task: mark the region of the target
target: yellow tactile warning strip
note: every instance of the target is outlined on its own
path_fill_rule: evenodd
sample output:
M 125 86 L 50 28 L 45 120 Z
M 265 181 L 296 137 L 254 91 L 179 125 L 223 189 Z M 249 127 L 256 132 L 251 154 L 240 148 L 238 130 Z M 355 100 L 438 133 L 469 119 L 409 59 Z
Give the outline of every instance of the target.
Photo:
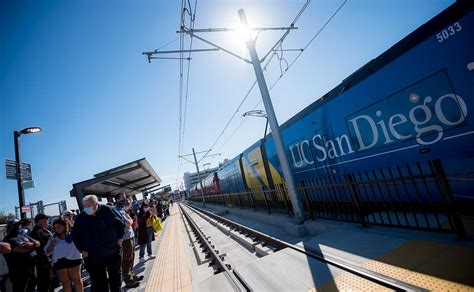
M 381 274 L 433 291 L 474 291 L 474 247 L 439 243 L 431 241 L 421 240 L 410 240 L 401 246 L 379 257 L 364 264 L 363 267 Z M 370 291 L 381 290 L 371 282 L 366 283 L 364 279 L 345 273 L 317 288 L 318 290 L 323 291 L 345 290 Z
M 371 261 L 365 264 L 364 267 L 392 277 L 427 289 L 441 291 L 474 291 L 474 247 L 461 245 L 439 243 L 431 241 L 414 239 L 408 241 L 401 246 L 377 258 L 376 261 Z
M 192 291 L 190 270 L 181 230 L 179 207 L 176 204 L 171 211 L 171 216 L 167 219 L 170 220 L 164 232 L 157 255 L 157 257 L 148 280 L 145 290 L 147 292 L 153 292 L 158 291 L 162 292 L 175 291 Z
M 328 282 L 323 285 L 309 291 L 317 291 L 317 290 L 326 292 L 327 291 L 391 291 L 391 290 L 380 285 L 365 279 L 349 273 L 346 273 L 339 276 Z
M 450 281 L 420 273 L 401 268 L 391 265 L 386 264 L 376 261 L 371 261 L 364 266 L 364 267 L 371 270 L 391 277 L 432 291 L 474 291 L 474 287 L 464 285 Z

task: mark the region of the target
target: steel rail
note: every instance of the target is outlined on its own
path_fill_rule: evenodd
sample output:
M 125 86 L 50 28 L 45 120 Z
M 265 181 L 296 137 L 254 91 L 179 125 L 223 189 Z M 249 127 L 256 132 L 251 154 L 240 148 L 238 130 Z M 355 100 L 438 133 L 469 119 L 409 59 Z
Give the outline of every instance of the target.
M 310 252 L 299 246 L 291 244 L 263 233 L 245 226 L 202 209 L 185 203 L 185 205 L 195 210 L 199 213 L 203 214 L 237 230 L 242 231 L 248 235 L 263 242 L 275 246 L 279 250 L 285 248 L 289 248 L 304 254 L 315 259 L 329 264 L 370 281 L 391 289 L 398 291 L 430 291 L 428 290 L 390 277 L 389 277 L 362 267 L 354 265 L 333 257 L 319 253 Z
M 199 241 L 204 244 L 204 249 L 208 252 L 210 257 L 212 258 L 212 262 L 217 265 L 218 269 L 224 273 L 224 275 L 228 280 L 231 285 L 234 289 L 236 291 L 242 292 L 247 291 L 251 291 L 251 289 L 240 282 L 240 281 L 229 267 L 225 264 L 220 256 L 216 252 L 209 242 L 208 239 L 202 232 L 194 221 L 184 209 L 182 205 L 179 202 L 178 204 L 184 216 L 189 224 L 191 228 L 198 237 Z

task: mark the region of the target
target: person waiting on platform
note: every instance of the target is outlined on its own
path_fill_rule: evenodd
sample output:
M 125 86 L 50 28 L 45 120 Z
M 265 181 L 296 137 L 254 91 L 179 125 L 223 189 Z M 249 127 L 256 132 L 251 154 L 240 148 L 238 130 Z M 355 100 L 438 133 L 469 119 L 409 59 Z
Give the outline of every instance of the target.
M 163 210 L 164 216 L 163 220 L 165 220 L 169 215 L 170 217 L 169 206 L 170 208 L 169 204 L 169 201 L 167 199 L 163 199 L 161 202 Z
M 62 217 L 69 225 L 71 229 L 74 225 L 74 213 L 72 211 L 68 210 L 67 210 L 62 213 Z
M 134 248 L 135 247 L 134 240 L 134 232 L 132 227 L 133 219 L 128 215 L 126 211 L 131 208 L 131 201 L 129 201 L 123 193 L 119 193 L 115 195 L 115 207 L 122 220 L 125 225 L 123 241 L 122 246 L 122 272 L 123 280 L 125 283 L 125 288 L 135 288 L 139 286 L 139 281 L 143 280 L 143 276 L 136 276 L 133 270 L 134 256 L 135 255 Z
M 9 271 L 9 278 L 13 287 L 13 291 L 34 291 L 35 280 L 34 267 L 34 263 L 32 253 L 40 246 L 40 242 L 30 237 L 27 237 L 20 234 L 21 223 L 16 218 L 7 222 L 7 234 L 3 241 L 9 243 L 11 247 L 11 253 L 5 254 L 6 259 Z
M 47 254 L 52 256 L 53 267 L 63 287 L 63 291 L 67 292 L 72 291 L 71 287 L 71 283 L 73 283 L 76 292 L 83 292 L 83 285 L 81 275 L 81 270 L 82 258 L 81 254 L 76 247 L 70 235 L 70 227 L 68 222 L 62 218 L 59 218 L 53 221 L 53 228 L 55 232 L 54 237 L 50 238 L 44 248 L 44 250 Z
M 32 221 L 31 218 L 24 218 L 20 220 L 20 235 L 24 236 L 28 236 L 31 230 L 31 225 Z
M 152 246 L 151 242 L 154 241 L 154 231 L 152 225 L 151 219 L 152 215 L 151 211 L 150 206 L 147 202 L 143 202 L 140 209 L 138 216 L 138 244 L 140 245 L 139 260 L 142 263 L 146 261 L 144 257 L 145 253 L 145 248 L 147 249 L 148 259 L 152 259 L 156 257 L 152 253 Z
M 161 201 L 159 198 L 157 201 L 156 208 L 157 212 L 157 216 L 161 219 L 163 219 L 163 207 L 161 203 Z
M 40 246 L 36 250 L 35 264 L 36 268 L 37 281 L 36 285 L 39 292 L 49 292 L 52 282 L 51 268 L 52 268 L 50 259 L 44 250 L 44 248 L 49 240 L 53 235 L 48 229 L 48 222 L 49 216 L 40 213 L 36 215 L 34 219 L 35 225 L 31 232 L 30 231 L 30 236 L 40 242 Z
M 11 284 L 9 280 L 8 282 L 8 267 L 5 259 L 4 254 L 7 254 L 11 252 L 11 247 L 9 243 L 5 242 L 0 242 L 0 291 L 11 291 Z
M 122 282 L 121 275 L 121 265 L 122 261 L 121 250 L 125 226 L 121 221 L 116 212 L 111 207 L 98 203 L 98 198 L 94 195 L 88 195 L 83 198 L 84 211 L 77 216 L 74 227 L 71 232 L 72 238 L 77 248 L 82 254 L 86 269 L 89 273 L 93 290 L 99 292 L 105 292 L 109 290 L 113 292 L 120 291 Z

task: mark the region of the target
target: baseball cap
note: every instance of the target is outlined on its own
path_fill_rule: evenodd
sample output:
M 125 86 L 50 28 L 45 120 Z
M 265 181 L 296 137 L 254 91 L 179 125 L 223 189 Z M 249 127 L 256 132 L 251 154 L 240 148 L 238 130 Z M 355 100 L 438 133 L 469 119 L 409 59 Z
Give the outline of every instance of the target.
M 41 220 L 44 219 L 48 219 L 49 217 L 49 216 L 39 213 L 41 214 L 37 214 L 34 219 L 35 224 L 36 223 Z
M 7 229 L 8 229 L 15 225 L 20 224 L 20 220 L 16 219 L 11 219 L 13 220 L 9 220 L 7 223 Z
M 67 210 L 63 212 L 62 215 L 63 216 L 70 215 L 74 215 L 72 211 L 68 210 Z

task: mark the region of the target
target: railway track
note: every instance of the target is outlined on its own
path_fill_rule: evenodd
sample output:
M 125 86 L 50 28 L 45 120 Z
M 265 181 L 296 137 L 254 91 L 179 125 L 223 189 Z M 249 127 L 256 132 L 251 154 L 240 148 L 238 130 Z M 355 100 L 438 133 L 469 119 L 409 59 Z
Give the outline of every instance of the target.
M 389 289 L 397 291 L 428 291 L 428 290 L 372 271 L 332 257 L 330 256 L 308 251 L 299 246 L 291 244 L 245 226 L 197 207 L 185 203 L 179 205 L 182 212 L 192 231 L 198 239 L 206 254 L 211 260 L 211 264 L 215 265 L 216 273 L 223 273 L 235 291 L 254 291 L 250 285 L 246 283 L 245 279 L 241 279 L 228 263 L 226 263 L 224 255 L 219 254 L 218 248 L 212 244 L 212 238 L 203 233 L 200 228 L 192 218 L 189 213 L 188 208 L 207 221 L 213 221 L 223 225 L 251 239 L 255 242 L 259 242 L 264 246 L 269 245 L 275 248 L 274 252 L 287 248 L 337 268 Z
M 216 268 L 216 273 L 222 272 L 228 281 L 235 291 L 243 292 L 244 291 L 252 291 L 252 289 L 246 285 L 243 281 L 241 281 L 233 271 L 231 266 L 224 262 L 224 256 L 219 254 L 219 253 L 211 243 L 208 236 L 203 233 L 200 228 L 181 204 L 178 204 L 184 217 L 188 223 L 191 228 L 191 230 L 197 238 L 205 251 L 207 256 L 211 258 L 211 262 Z

